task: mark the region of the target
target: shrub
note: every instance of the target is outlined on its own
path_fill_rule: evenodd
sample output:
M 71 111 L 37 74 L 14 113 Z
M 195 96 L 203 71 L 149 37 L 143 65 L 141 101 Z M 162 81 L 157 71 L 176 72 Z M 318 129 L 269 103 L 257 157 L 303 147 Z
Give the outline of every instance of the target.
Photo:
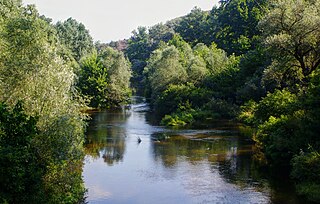
M 35 147 L 32 142 L 38 131 L 36 126 L 37 118 L 29 116 L 24 113 L 22 104 L 19 101 L 12 110 L 4 103 L 0 103 L 0 183 L 0 202 L 19 203 L 25 203 L 40 202 L 42 197 L 37 194 L 40 194 L 42 185 L 42 177 L 44 173 L 44 166 L 38 162 L 40 158 L 36 148 Z
M 295 179 L 297 180 L 297 190 L 299 194 L 304 195 L 311 201 L 320 202 L 320 155 L 317 151 L 313 151 L 310 153 L 305 153 L 301 152 L 300 154 L 295 156 L 292 160 L 291 165 L 292 163 L 292 169 L 291 176 Z

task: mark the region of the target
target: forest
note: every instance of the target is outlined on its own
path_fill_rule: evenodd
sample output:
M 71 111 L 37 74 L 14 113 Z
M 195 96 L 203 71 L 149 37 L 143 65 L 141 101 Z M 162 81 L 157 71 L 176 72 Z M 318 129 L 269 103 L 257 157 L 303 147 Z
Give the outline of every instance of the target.
M 252 140 L 256 146 L 255 159 L 261 165 L 278 170 L 285 170 L 295 182 L 297 193 L 314 202 L 320 202 L 320 0 L 222 0 L 208 12 L 196 7 L 188 14 L 150 27 L 138 27 L 128 39 L 105 43 L 95 42 L 84 25 L 73 18 L 53 23 L 51 19 L 40 14 L 34 5 L 24 6 L 20 0 L 0 0 L 0 185 L 0 203 L 83 203 L 86 191 L 81 177 L 84 153 L 85 131 L 90 118 L 88 111 L 114 108 L 129 104 L 131 95 L 140 95 L 147 98 L 161 125 L 174 128 L 193 127 L 204 127 L 222 119 L 240 122 L 252 128 Z

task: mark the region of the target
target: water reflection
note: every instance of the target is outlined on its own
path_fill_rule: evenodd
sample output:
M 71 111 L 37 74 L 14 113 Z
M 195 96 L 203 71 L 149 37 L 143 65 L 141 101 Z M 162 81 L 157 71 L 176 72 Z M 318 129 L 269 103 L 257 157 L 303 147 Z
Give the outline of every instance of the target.
M 168 136 L 168 133 L 156 133 L 152 135 L 154 142 L 152 143 L 154 159 L 159 162 L 160 161 L 166 168 L 176 168 L 176 167 L 182 159 L 190 165 L 197 165 L 205 163 L 210 164 L 210 171 L 218 173 L 226 182 L 235 184 L 241 188 L 249 188 L 254 187 L 261 188 L 264 184 L 259 183 L 258 178 L 254 178 L 252 171 L 252 162 L 251 158 L 252 150 L 252 146 L 250 143 L 240 140 L 239 137 L 231 132 L 224 134 L 226 132 L 215 132 L 213 131 L 206 134 L 184 135 L 186 134 Z M 262 192 L 265 190 L 259 190 Z
M 172 130 L 150 124 L 151 116 L 145 117 L 149 108 L 142 98 L 135 98 L 134 102 L 130 109 L 126 109 L 97 113 L 93 115 L 93 120 L 87 133 L 86 157 L 84 171 L 84 180 L 89 192 L 88 203 L 300 203 L 287 185 L 280 187 L 259 172 L 252 160 L 252 145 L 238 133 L 237 124 L 221 122 L 216 124 L 214 128 L 203 130 Z M 137 138 L 141 138 L 141 144 L 137 143 Z
M 124 109 L 120 109 L 107 112 L 103 112 L 94 115 L 93 120 L 92 120 L 87 132 L 86 149 L 86 155 L 91 156 L 91 158 L 96 159 L 103 158 L 105 162 L 109 165 L 113 165 L 122 161 L 124 156 L 126 146 L 125 142 L 126 134 L 124 129 L 122 126 L 129 116 L 130 118 L 130 113 Z

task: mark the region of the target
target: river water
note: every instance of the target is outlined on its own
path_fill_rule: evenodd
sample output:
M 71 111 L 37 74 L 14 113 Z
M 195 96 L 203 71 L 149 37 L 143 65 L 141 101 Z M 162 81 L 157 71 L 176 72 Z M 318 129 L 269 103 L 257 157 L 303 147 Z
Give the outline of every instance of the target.
M 148 113 L 149 107 L 143 98 L 135 97 L 131 108 L 96 113 L 92 114 L 92 120 L 87 133 L 86 154 L 83 174 L 85 185 L 88 190 L 87 200 L 89 204 L 100 203 L 141 203 L 152 204 L 163 203 L 168 204 L 185 203 L 260 203 L 303 203 L 294 193 L 292 185 L 284 181 L 274 181 L 259 172 L 252 161 L 252 145 L 249 140 L 241 135 L 236 124 L 221 122 L 214 127 L 203 130 L 188 129 L 178 130 L 152 125 L 152 115 Z M 142 139 L 140 144 L 138 138 Z

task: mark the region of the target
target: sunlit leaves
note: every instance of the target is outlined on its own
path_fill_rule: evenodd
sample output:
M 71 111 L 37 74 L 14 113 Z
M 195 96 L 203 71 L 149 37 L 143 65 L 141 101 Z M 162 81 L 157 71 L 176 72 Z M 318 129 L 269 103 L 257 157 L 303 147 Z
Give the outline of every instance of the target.
M 54 28 L 45 19 L 40 17 L 34 6 L 23 7 L 20 2 L 16 1 L 13 5 L 11 1 L 1 1 L 1 11 L 13 11 L 0 16 L 0 101 L 4 101 L 9 107 L 13 107 L 20 101 L 24 101 L 24 114 L 38 119 L 35 125 L 37 129 L 37 134 L 33 135 L 31 143 L 18 150 L 19 153 L 35 151 L 36 155 L 34 165 L 43 167 L 44 170 L 38 175 L 38 171 L 30 172 L 23 164 L 18 162 L 21 158 L 29 157 L 26 155 L 15 160 L 19 163 L 12 163 L 14 168 L 18 168 L 29 177 L 37 176 L 37 180 L 45 183 L 44 185 L 54 188 L 59 186 L 68 185 L 72 188 L 57 192 L 61 198 L 61 202 L 65 201 L 66 197 L 73 196 L 72 192 L 77 191 L 80 193 L 84 190 L 80 183 L 74 185 L 69 181 L 65 180 L 62 184 L 53 178 L 52 182 L 45 179 L 51 174 L 48 170 L 49 165 L 64 168 L 59 162 L 71 163 L 80 161 L 82 157 L 82 148 L 84 128 L 84 116 L 79 110 L 86 106 L 82 101 L 81 97 L 77 96 L 74 86 L 75 75 L 69 62 L 67 62 L 60 56 L 60 46 L 58 43 Z M 31 199 L 36 199 L 35 203 L 42 202 L 49 202 L 51 195 L 47 188 L 41 190 L 46 196 L 41 196 Z M 21 183 L 20 188 L 28 188 L 32 189 L 36 187 L 34 183 Z M 17 132 L 21 138 L 28 139 L 28 133 Z M 19 121 L 12 121 L 14 127 L 20 127 Z M 22 192 L 20 195 L 14 194 L 15 199 L 25 196 Z M 0 148 L 7 148 L 9 143 L 5 144 L 1 144 Z M 81 183 L 81 173 L 76 175 Z M 75 195 L 74 199 L 79 199 L 79 195 Z M 27 130 L 22 125 L 21 131 Z M 23 122 L 23 118 L 18 119 Z M 30 128 L 34 127 L 31 123 Z M 8 131 L 7 136 L 10 135 Z
M 92 107 L 103 108 L 117 106 L 127 101 L 130 95 L 130 76 L 131 78 L 130 64 L 127 59 L 125 59 L 124 55 L 120 52 L 109 47 L 98 53 L 94 53 L 85 57 L 81 60 L 80 67 L 78 86 L 83 95 L 90 98 Z
M 75 19 L 70 18 L 63 22 L 59 22 L 55 25 L 59 39 L 72 53 L 72 55 L 75 59 L 79 61 L 81 57 L 85 56 L 87 54 L 91 53 L 93 49 L 93 40 L 89 33 L 89 32 L 82 23 L 77 22 Z
M 169 84 L 177 84 L 185 81 L 187 74 L 185 69 L 180 63 L 180 55 L 178 50 L 174 46 L 170 46 L 162 50 L 159 50 L 153 54 L 153 55 L 150 59 L 146 69 L 148 73 L 148 79 L 154 94 L 157 94 L 163 91 L 167 88 Z
M 270 47 L 270 51 L 274 54 L 274 58 L 277 59 L 280 53 L 281 58 L 286 57 L 286 63 L 290 63 L 289 68 L 299 67 L 302 71 L 305 78 L 320 65 L 320 11 L 320 5 L 319 1 L 294 0 L 296 1 L 287 0 L 285 1 L 272 1 L 273 6 L 270 11 L 259 24 L 259 26 L 266 37 L 265 43 Z

